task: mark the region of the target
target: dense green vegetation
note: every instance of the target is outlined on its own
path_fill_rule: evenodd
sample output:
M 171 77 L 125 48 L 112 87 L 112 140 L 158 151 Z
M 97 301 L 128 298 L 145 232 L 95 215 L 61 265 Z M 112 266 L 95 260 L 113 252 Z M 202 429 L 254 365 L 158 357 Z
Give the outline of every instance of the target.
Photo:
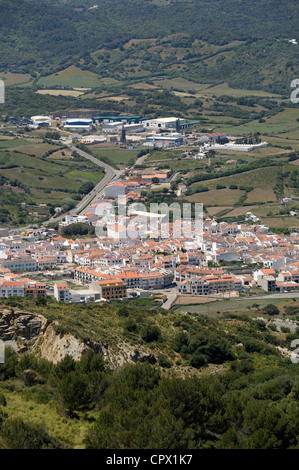
M 263 1 L 252 0 L 250 4 L 234 0 L 209 1 L 197 0 L 193 2 L 172 0 L 166 3 L 143 0 L 132 0 L 128 3 L 123 0 L 114 0 L 112 10 L 110 1 L 102 0 L 99 9 L 89 9 L 93 1 L 47 1 L 39 2 L 32 0 L 3 0 L 0 4 L 0 18 L 2 51 L 0 64 L 3 71 L 28 73 L 35 77 L 37 71 L 43 75 L 61 70 L 74 65 L 98 74 L 119 79 L 135 70 L 132 64 L 132 50 L 124 46 L 129 40 L 135 40 L 133 57 L 142 59 L 141 71 L 145 76 L 148 71 L 159 77 L 167 69 L 175 68 L 178 63 L 174 48 L 182 52 L 185 66 L 179 71 L 189 78 L 199 77 L 208 81 L 231 81 L 232 85 L 250 88 L 266 84 L 271 91 L 288 87 L 298 66 L 296 48 L 289 46 L 286 39 L 297 36 L 298 6 L 296 2 L 289 0 L 282 4 L 279 0 Z M 156 50 L 148 51 L 138 39 L 156 38 Z M 216 47 L 207 50 L 201 45 L 200 40 Z M 271 77 L 271 84 L 265 74 L 266 70 Z M 167 53 L 160 55 L 159 46 Z M 129 65 L 122 64 L 126 59 Z
M 172 376 L 162 376 L 158 367 L 147 364 L 126 365 L 113 372 L 98 355 L 89 350 L 77 364 L 68 355 L 56 365 L 27 354 L 18 358 L 14 353 L 7 353 L 7 364 L 0 366 L 1 405 L 0 435 L 5 447 L 23 449 L 56 448 L 70 448 L 74 446 L 69 434 L 51 424 L 46 414 L 38 417 L 39 422 L 25 418 L 21 406 L 23 402 L 32 404 L 37 412 L 42 409 L 56 413 L 58 422 L 63 415 L 64 430 L 74 421 L 76 426 L 82 425 L 85 432 L 78 446 L 93 449 L 148 449 L 194 449 L 198 448 L 239 449 L 275 449 L 298 448 L 298 412 L 297 407 L 299 378 L 297 366 L 278 359 L 274 365 L 265 365 L 262 370 L 249 355 L 232 362 L 226 373 L 199 378 L 194 376 L 183 378 Z M 19 404 L 12 414 L 11 403 Z
M 159 109 L 163 112 L 175 110 L 182 115 L 191 110 L 194 115 L 201 114 L 203 101 L 197 94 L 204 90 L 208 93 L 212 83 L 211 95 L 228 95 L 228 87 L 251 90 L 266 90 L 271 93 L 278 93 L 289 99 L 291 82 L 299 72 L 298 56 L 296 46 L 288 43 L 288 39 L 296 36 L 299 8 L 297 2 L 290 0 L 282 3 L 277 0 L 253 0 L 249 3 L 232 0 L 205 0 L 159 2 L 148 0 L 114 0 L 112 10 L 110 0 L 102 0 L 99 8 L 90 9 L 92 1 L 26 0 L 1 0 L 0 5 L 0 38 L 1 48 L 0 67 L 7 86 L 6 104 L 2 106 L 3 112 L 21 114 L 37 112 L 44 113 L 59 109 L 80 108 L 126 112 L 130 109 L 134 112 L 151 115 Z M 226 99 L 211 105 L 210 113 L 216 118 L 221 113 L 234 119 L 263 118 L 256 106 L 256 102 L 242 100 L 236 103 Z M 88 91 L 77 99 L 75 95 L 65 96 L 40 95 L 34 92 L 43 88 L 71 90 L 76 87 L 89 87 Z M 261 104 L 271 112 L 278 105 L 272 102 L 269 96 L 260 96 Z M 187 99 L 171 92 L 167 88 L 187 92 Z M 114 101 L 111 96 L 125 94 L 124 98 Z M 145 86 L 140 88 L 134 84 L 145 81 Z M 223 87 L 223 93 L 216 92 L 218 86 Z M 101 101 L 94 100 L 94 96 L 101 96 Z M 162 93 L 156 89 L 162 84 Z
M 95 229 L 93 226 L 89 226 L 88 224 L 77 223 L 73 223 L 63 228 L 62 233 L 63 236 L 70 237 L 75 236 L 73 237 L 81 236 L 89 234 L 93 234 L 95 233 Z
M 280 351 L 291 351 L 291 341 L 297 338 L 299 330 L 298 301 L 290 299 L 272 301 L 239 301 L 213 302 L 210 315 L 191 313 L 192 307 L 184 306 L 185 314 L 163 311 L 153 298 L 117 301 L 102 305 L 80 305 L 58 304 L 52 300 L 11 298 L 2 301 L 4 308 L 21 309 L 44 315 L 50 322 L 59 338 L 70 333 L 90 346 L 78 362 L 67 355 L 54 364 L 42 357 L 43 340 L 39 340 L 33 350 L 31 341 L 23 341 L 19 336 L 14 338 L 25 352 L 18 354 L 7 348 L 5 364 L 0 364 L 0 448 L 36 448 L 167 449 L 275 449 L 298 448 L 298 391 L 299 377 L 298 366 Z M 106 351 L 109 362 L 105 361 L 100 351 Z M 124 366 L 122 354 L 127 351 Z M 229 313 L 230 305 L 234 305 L 233 313 Z

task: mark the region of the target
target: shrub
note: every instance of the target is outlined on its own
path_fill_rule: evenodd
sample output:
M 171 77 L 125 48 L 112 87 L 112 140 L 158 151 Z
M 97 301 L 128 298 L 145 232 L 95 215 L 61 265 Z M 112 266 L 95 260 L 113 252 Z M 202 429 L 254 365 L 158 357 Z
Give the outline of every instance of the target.
M 137 332 L 137 326 L 134 320 L 133 319 L 129 319 L 125 322 L 124 329 L 124 330 L 128 332 L 133 333 Z
M 159 340 L 161 337 L 161 332 L 159 328 L 157 326 L 153 325 L 148 325 L 142 328 L 141 327 L 140 334 L 141 338 L 146 342 L 150 342 Z
M 264 309 L 263 309 L 266 314 L 271 315 L 278 315 L 280 313 L 278 307 L 276 305 L 272 304 L 269 304 L 265 306 Z
M 91 401 L 91 391 L 89 390 L 88 383 L 84 375 L 79 375 L 75 372 L 71 372 L 65 376 L 59 383 L 57 391 L 58 393 L 58 398 L 60 402 L 67 410 L 70 417 L 74 417 L 74 410 L 80 410 L 87 409 Z
M 190 359 L 190 365 L 195 368 L 200 368 L 206 365 L 207 365 L 207 358 L 197 350 L 192 355 Z
M 165 355 L 161 354 L 160 356 L 159 354 L 158 361 L 160 366 L 165 368 L 169 368 L 172 367 L 172 364 Z
M 42 425 L 35 424 L 33 423 L 25 422 L 20 418 L 14 418 L 5 420 L 1 427 L 1 437 L 6 441 L 8 445 L 15 449 L 37 449 L 58 447 L 53 438 L 48 435 L 45 429 Z
M 4 394 L 0 393 L 0 405 L 2 406 L 6 406 L 7 404 L 7 402 Z

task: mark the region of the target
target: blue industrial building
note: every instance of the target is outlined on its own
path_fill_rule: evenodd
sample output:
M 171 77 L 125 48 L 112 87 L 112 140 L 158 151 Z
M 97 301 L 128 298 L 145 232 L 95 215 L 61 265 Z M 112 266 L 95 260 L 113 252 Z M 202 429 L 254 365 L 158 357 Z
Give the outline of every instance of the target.
M 146 139 L 146 143 L 153 143 L 153 146 L 155 143 L 159 144 L 173 146 L 178 146 L 183 144 L 183 137 L 179 134 L 174 136 L 172 135 L 165 135 L 161 136 L 155 135 L 148 136 Z
M 70 119 L 67 119 L 64 126 L 67 129 L 85 129 L 90 130 L 91 128 L 93 123 L 92 119 L 74 118 Z

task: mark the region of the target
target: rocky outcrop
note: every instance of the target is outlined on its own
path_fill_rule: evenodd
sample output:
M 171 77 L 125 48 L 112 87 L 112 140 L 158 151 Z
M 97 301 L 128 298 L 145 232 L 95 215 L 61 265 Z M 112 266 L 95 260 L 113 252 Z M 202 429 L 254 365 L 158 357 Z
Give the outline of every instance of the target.
M 42 334 L 43 334 L 49 322 L 43 316 L 21 311 L 16 311 L 13 309 L 5 309 L 0 312 L 0 338 L 4 341 L 9 341 L 13 340 L 16 336 L 23 340 L 27 341 L 36 340 Z
M 112 368 L 117 368 L 127 363 L 142 362 L 148 362 L 152 364 L 156 364 L 156 359 L 154 355 L 147 350 L 142 346 L 136 351 L 136 346 L 123 342 L 119 342 L 115 345 L 111 345 L 98 343 L 92 345 L 93 349 L 98 349 L 103 355 Z
M 110 367 L 114 369 L 119 367 L 126 363 L 143 362 L 156 363 L 155 356 L 142 345 L 136 351 L 136 346 L 123 342 L 119 342 L 113 345 L 104 343 L 87 341 L 85 342 L 66 332 L 61 333 L 56 327 L 57 322 L 49 322 L 44 316 L 14 309 L 0 309 L 0 339 L 19 352 L 35 352 L 40 356 L 56 364 L 67 355 L 69 355 L 78 361 L 86 350 L 90 348 L 102 354 L 105 360 L 109 363 Z
M 88 346 L 82 341 L 76 338 L 72 335 L 67 333 L 59 334 L 57 333 L 51 324 L 46 327 L 46 329 L 39 341 L 37 346 L 40 352 L 42 357 L 47 359 L 54 363 L 55 363 L 62 359 L 68 354 L 76 360 L 79 360 L 84 351 L 88 350 Z
M 10 346 L 18 352 L 23 352 L 27 351 L 39 353 L 41 357 L 45 358 L 55 363 L 60 360 L 68 354 L 78 361 L 82 354 L 88 347 L 84 342 L 67 333 L 61 334 L 57 333 L 53 327 L 54 323 L 50 323 L 46 318 L 41 315 L 35 314 L 28 312 L 11 309 L 0 310 L 0 339 Z

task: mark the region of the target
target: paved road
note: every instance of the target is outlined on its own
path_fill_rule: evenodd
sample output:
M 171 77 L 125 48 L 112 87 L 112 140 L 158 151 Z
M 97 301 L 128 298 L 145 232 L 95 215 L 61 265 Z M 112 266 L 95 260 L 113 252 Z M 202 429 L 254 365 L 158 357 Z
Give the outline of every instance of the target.
M 76 215 L 83 211 L 86 206 L 94 199 L 102 194 L 104 190 L 107 185 L 113 178 L 118 177 L 124 172 L 122 171 L 116 170 L 110 166 L 84 151 L 70 145 L 67 146 L 71 149 L 69 150 L 75 151 L 81 156 L 91 161 L 96 165 L 105 169 L 106 173 L 105 177 L 97 184 L 93 190 L 89 193 L 79 202 L 75 208 L 70 211 L 70 215 Z
M 167 301 L 162 304 L 162 308 L 166 310 L 170 310 L 171 307 L 173 303 L 176 299 L 178 294 L 178 287 L 174 287 L 166 294 L 167 296 Z
M 135 162 L 133 167 L 135 167 L 137 165 L 142 165 L 146 159 L 146 158 L 150 156 L 150 153 L 146 153 L 148 154 L 145 154 L 137 159 L 136 162 Z
M 110 181 L 124 173 L 124 170 L 116 170 L 112 167 L 84 151 L 75 147 L 71 145 L 66 144 L 70 150 L 74 151 L 84 158 L 89 160 L 99 167 L 104 168 L 106 174 L 104 178 L 95 186 L 93 190 L 84 197 L 76 206 L 76 207 L 69 211 L 70 215 L 72 216 L 80 214 L 94 199 L 100 197 L 103 193 L 105 188 Z M 53 217 L 46 223 L 51 223 L 60 221 L 66 216 L 63 214 L 57 217 Z
M 174 286 L 176 287 L 163 289 L 157 290 L 159 289 L 155 289 L 148 291 L 148 292 L 156 294 L 162 294 L 167 297 L 167 301 L 162 304 L 162 308 L 166 310 L 168 310 L 170 309 L 178 294 L 178 286 Z

